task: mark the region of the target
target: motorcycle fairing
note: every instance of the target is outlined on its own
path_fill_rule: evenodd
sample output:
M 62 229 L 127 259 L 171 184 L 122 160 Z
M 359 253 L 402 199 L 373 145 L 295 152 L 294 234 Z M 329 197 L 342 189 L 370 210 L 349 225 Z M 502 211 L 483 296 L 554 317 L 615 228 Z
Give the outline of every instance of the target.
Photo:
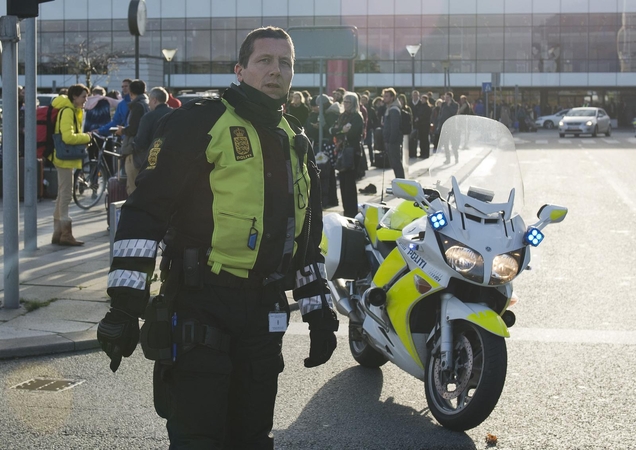
M 387 300 L 386 311 L 390 319 L 390 321 L 397 335 L 409 354 L 420 367 L 424 370 L 424 362 L 421 361 L 412 336 L 410 325 L 410 316 L 413 309 L 425 296 L 417 290 L 417 276 L 431 287 L 426 294 L 426 296 L 445 288 L 426 274 L 419 268 L 415 268 L 405 275 L 390 288 L 387 293 Z
M 380 221 L 389 208 L 387 206 L 378 204 L 364 204 L 362 207 L 363 220 L 358 220 L 363 223 L 369 238 L 373 246 L 375 247 L 377 243 L 377 232 Z
M 495 335 L 507 338 L 510 336 L 508 329 L 503 320 L 498 314 L 488 307 L 480 304 L 472 303 L 465 303 L 452 295 L 447 301 L 446 310 L 446 320 L 450 321 L 457 320 L 466 320 L 474 324 Z
M 399 251 L 397 247 L 392 250 L 379 267 L 373 279 L 373 283 L 377 286 L 383 288 L 391 282 L 402 272 L 407 268 L 406 262 Z

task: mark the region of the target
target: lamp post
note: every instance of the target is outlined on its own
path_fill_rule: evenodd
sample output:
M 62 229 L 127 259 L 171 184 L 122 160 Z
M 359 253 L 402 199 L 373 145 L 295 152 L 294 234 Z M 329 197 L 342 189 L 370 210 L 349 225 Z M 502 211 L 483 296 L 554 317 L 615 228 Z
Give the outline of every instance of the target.
M 441 62 L 442 67 L 444 72 L 444 92 L 446 92 L 451 89 L 450 88 L 450 74 L 449 69 L 450 61 L 446 60 Z
M 171 73 L 172 61 L 177 51 L 177 49 L 162 49 L 162 53 L 164 57 L 168 63 L 168 80 L 167 87 L 168 91 L 170 91 L 171 81 Z
M 412 59 L 412 90 L 415 90 L 415 57 L 421 46 L 421 44 L 416 44 L 418 45 L 406 45 L 406 48 Z

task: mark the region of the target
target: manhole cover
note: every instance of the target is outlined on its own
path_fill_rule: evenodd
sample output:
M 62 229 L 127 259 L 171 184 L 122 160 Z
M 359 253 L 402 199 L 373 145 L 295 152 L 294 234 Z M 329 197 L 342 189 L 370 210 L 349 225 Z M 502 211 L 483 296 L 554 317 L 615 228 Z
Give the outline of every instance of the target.
M 33 378 L 12 387 L 12 389 L 19 389 L 35 391 L 60 392 L 82 384 L 85 380 L 54 379 L 42 378 Z

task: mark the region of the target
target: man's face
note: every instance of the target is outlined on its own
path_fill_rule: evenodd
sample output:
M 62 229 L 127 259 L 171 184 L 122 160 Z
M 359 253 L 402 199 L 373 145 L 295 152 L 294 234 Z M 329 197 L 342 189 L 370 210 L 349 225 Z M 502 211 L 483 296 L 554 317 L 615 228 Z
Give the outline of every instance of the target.
M 420 96 L 419 92 L 415 91 L 413 91 L 412 94 L 412 102 L 416 102 L 419 101 L 420 97 Z
M 129 83 L 127 82 L 122 82 L 121 88 L 122 90 L 122 96 L 129 94 Z
M 366 95 L 362 95 L 360 98 L 360 103 L 364 106 L 366 107 L 368 104 L 368 97 Z
M 343 97 L 340 91 L 334 91 L 333 93 L 333 97 L 334 101 L 341 102 L 343 98 Z
M 450 104 L 452 99 L 453 98 L 449 95 L 445 95 L 445 100 L 447 104 Z
M 244 82 L 274 99 L 279 99 L 287 96 L 294 73 L 291 47 L 286 39 L 262 38 L 254 41 L 254 48 L 246 67 L 236 64 L 235 73 L 239 82 Z
M 152 112 L 155 109 L 158 104 L 158 102 L 155 98 L 151 97 L 150 98 L 148 102 L 149 104 L 149 108 Z
M 390 92 L 387 92 L 383 93 L 383 102 L 388 105 L 389 104 L 393 103 L 394 99 Z

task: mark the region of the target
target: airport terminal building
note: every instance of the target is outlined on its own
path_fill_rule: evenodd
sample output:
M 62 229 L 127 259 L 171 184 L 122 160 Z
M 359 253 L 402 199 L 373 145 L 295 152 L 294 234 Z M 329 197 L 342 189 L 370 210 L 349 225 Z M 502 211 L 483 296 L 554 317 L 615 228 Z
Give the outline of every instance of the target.
M 501 91 L 498 95 L 506 101 L 567 106 L 580 105 L 587 102 L 602 104 L 615 116 L 614 108 L 636 106 L 636 0 L 241 0 L 146 0 L 147 14 L 146 32 L 139 39 L 140 77 L 148 80 L 150 85 L 170 83 L 172 88 L 196 90 L 225 87 L 235 79 L 233 71 L 241 41 L 251 29 L 272 24 L 283 28 L 355 26 L 358 39 L 357 57 L 352 61 L 332 60 L 326 62 L 326 88 L 331 89 L 339 86 L 376 91 L 391 85 L 401 91 L 410 91 L 413 81 L 416 87 L 438 93 L 446 89 L 468 94 L 473 98 L 481 96 L 483 83 L 499 80 Z M 69 56 L 83 47 L 118 56 L 114 63 L 94 65 L 91 81 L 117 90 L 121 78 L 134 76 L 135 38 L 129 33 L 128 18 L 129 0 L 55 0 L 41 5 L 38 26 L 39 89 L 48 90 L 86 80 L 69 63 Z M 316 90 L 319 85 L 319 66 L 317 61 L 297 61 L 294 88 Z M 162 49 L 176 49 L 174 60 L 167 64 L 162 55 Z M 413 58 L 406 46 L 422 44 Z M 0 15 L 6 14 L 6 5 L 0 5 Z

